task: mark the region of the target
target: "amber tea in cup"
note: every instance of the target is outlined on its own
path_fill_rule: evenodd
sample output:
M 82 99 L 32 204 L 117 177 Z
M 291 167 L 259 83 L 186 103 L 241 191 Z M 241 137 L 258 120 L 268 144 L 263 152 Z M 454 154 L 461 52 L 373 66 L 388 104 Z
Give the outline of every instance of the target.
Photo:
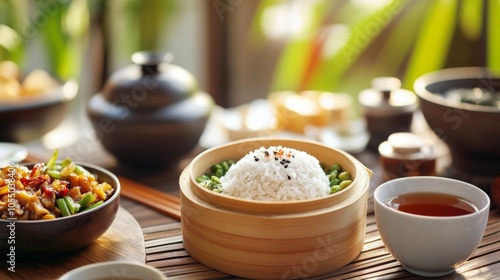
M 485 231 L 489 216 L 490 202 L 488 195 L 481 189 L 469 183 L 454 179 L 434 176 L 414 176 L 390 180 L 378 186 L 374 192 L 374 209 L 376 224 L 383 242 L 385 246 L 394 258 L 400 262 L 403 268 L 411 273 L 426 277 L 436 277 L 451 274 L 471 257 L 480 244 Z
M 419 192 L 415 193 L 406 193 L 391 198 L 386 201 L 386 205 L 397 210 L 412 214 L 431 216 L 458 216 L 473 213 L 477 211 L 477 207 L 471 202 L 463 198 L 449 194 L 426 192 Z

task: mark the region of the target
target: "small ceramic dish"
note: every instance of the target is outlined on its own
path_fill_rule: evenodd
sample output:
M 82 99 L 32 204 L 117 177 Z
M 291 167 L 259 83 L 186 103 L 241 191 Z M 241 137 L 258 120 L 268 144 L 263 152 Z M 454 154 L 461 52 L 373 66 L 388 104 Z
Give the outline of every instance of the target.
M 14 163 L 18 163 L 25 159 L 27 157 L 28 153 L 28 152 L 27 148 L 19 144 L 2 142 L 1 144 L 0 142 L 0 168 L 8 165 Z
M 163 280 L 167 279 L 162 272 L 155 268 L 138 262 L 128 261 L 110 261 L 106 262 L 103 262 L 86 265 L 75 269 L 68 272 L 59 278 L 59 280 L 102 280 L 106 279 L 123 280 Z

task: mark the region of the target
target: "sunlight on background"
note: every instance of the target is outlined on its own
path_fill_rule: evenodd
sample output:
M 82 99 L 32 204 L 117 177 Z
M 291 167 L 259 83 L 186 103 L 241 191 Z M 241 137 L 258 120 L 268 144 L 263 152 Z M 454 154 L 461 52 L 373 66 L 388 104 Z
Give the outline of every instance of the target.
M 65 118 L 63 122 L 55 129 L 48 133 L 42 137 L 42 142 L 43 146 L 50 150 L 56 149 L 62 147 L 66 147 L 70 146 L 74 144 L 78 141 L 80 136 L 82 132 L 82 128 L 77 124 L 81 124 L 78 119 L 82 117 L 78 115 L 71 115 Z M 63 85 L 62 94 L 63 95 L 71 101 L 77 93 L 79 88 L 77 80 L 70 80 Z
M 312 10 L 316 1 L 286 1 L 270 7 L 265 10 L 262 16 L 261 23 L 261 27 L 266 36 L 271 39 L 280 39 L 287 38 L 291 36 L 300 36 L 305 31 L 312 16 Z
M 323 36 L 325 37 L 322 52 L 322 57 L 330 57 L 335 55 L 340 52 L 347 42 L 351 34 L 351 30 L 347 25 L 343 24 L 331 24 L 333 25 L 326 26 L 323 31 Z

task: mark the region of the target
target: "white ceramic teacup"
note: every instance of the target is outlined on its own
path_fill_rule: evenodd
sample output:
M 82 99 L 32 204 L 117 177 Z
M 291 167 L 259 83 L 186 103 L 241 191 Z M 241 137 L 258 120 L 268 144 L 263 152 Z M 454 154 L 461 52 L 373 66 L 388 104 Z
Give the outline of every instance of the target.
M 392 180 L 382 184 L 374 192 L 374 208 L 377 226 L 383 241 L 388 250 L 401 264 L 405 270 L 417 275 L 429 277 L 443 276 L 452 273 L 472 255 L 479 245 L 484 234 L 488 219 L 490 204 L 490 200 L 487 194 L 476 186 L 458 180 L 440 177 L 408 177 Z M 399 195 L 414 192 L 431 192 L 448 194 L 460 197 L 469 201 L 477 207 L 477 211 L 466 215 L 441 217 L 410 214 L 390 207 L 385 204 L 387 200 Z

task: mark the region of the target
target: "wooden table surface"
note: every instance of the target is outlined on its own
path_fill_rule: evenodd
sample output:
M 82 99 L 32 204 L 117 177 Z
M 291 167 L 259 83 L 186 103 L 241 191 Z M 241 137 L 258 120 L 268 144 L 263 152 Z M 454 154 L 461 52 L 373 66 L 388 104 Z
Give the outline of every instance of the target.
M 58 256 L 42 259 L 16 259 L 15 273 L 8 271 L 9 264 L 1 262 L 0 279 L 17 279 L 21 280 L 30 279 L 57 279 L 70 270 L 86 265 L 98 262 L 123 260 L 145 263 L 145 243 L 143 237 L 143 233 L 136 219 L 124 207 L 119 207 L 117 215 L 114 221 L 108 231 L 96 241 L 89 245 L 68 255 Z
M 122 197 L 121 206 L 133 216 L 140 226 L 144 238 L 145 256 L 145 263 L 161 270 L 168 279 L 239 279 L 238 277 L 230 276 L 199 263 L 184 250 L 181 229 L 181 222 L 150 207 L 144 205 L 134 200 Z M 371 206 L 367 214 L 367 222 L 365 244 L 361 253 L 353 262 L 342 268 L 329 274 L 312 279 L 420 279 L 404 270 L 399 263 L 391 256 L 382 243 L 375 222 Z M 148 171 L 132 169 L 121 166 L 95 142 L 91 147 L 87 142 L 84 152 L 78 152 L 78 146 L 59 150 L 61 156 L 69 156 L 74 159 L 99 165 L 138 184 L 144 185 L 178 198 L 179 189 L 178 179 L 181 172 L 189 163 L 191 158 L 202 150 L 197 149 L 176 164 L 161 170 Z M 488 226 L 480 247 L 468 261 L 457 269 L 456 273 L 443 277 L 433 279 L 494 279 L 500 277 L 500 213 L 494 208 L 490 215 Z M 373 153 L 363 152 L 354 156 L 376 173 L 371 182 L 372 192 L 380 180 L 380 173 L 377 155 Z M 48 158 L 52 152 L 32 147 L 30 154 L 37 158 Z

